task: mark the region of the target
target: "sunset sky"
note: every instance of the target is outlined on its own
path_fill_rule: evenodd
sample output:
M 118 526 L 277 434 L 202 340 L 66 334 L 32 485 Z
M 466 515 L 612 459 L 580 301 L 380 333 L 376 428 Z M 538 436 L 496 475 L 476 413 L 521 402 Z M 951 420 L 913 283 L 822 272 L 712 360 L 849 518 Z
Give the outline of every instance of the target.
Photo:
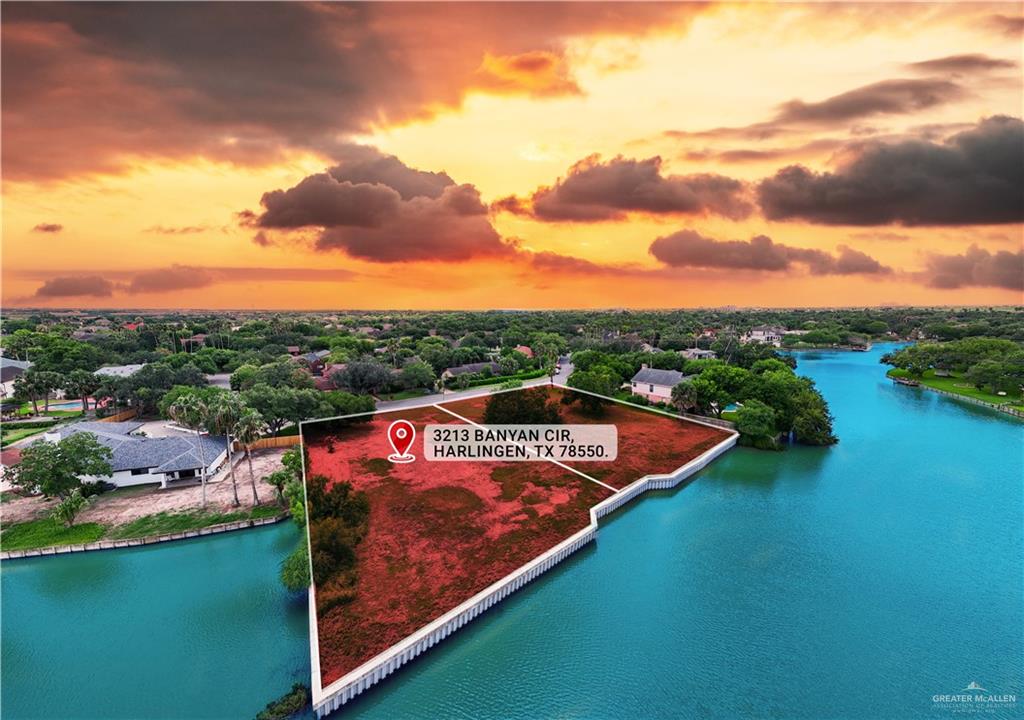
M 2 299 L 5 306 L 176 308 L 535 308 L 1024 303 L 1024 85 L 1021 4 L 1005 4 L 375 4 L 5 4 L 2 8 Z

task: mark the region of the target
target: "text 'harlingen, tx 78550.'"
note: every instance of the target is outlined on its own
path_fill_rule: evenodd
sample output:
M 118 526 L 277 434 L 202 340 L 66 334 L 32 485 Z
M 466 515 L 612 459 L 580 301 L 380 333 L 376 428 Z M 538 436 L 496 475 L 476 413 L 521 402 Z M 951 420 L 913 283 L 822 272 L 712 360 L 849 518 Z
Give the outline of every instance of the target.
M 557 424 L 553 425 L 427 425 L 424 434 L 424 457 L 429 461 L 477 461 L 486 460 L 509 461 L 571 461 L 576 460 L 599 461 L 614 461 L 617 457 L 617 427 L 611 424 Z

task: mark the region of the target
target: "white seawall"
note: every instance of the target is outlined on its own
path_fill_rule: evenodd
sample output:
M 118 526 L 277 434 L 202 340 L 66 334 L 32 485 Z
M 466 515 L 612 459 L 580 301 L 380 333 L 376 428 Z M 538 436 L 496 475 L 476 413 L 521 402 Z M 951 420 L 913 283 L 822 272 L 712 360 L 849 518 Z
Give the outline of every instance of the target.
M 312 704 L 318 719 L 326 716 L 444 639 L 482 613 L 566 558 L 596 537 L 600 519 L 647 491 L 673 488 L 705 467 L 713 460 L 736 444 L 738 435 L 734 434 L 670 474 L 644 476 L 591 508 L 589 525 L 417 631 L 325 687 L 321 686 L 318 631 L 314 590 L 309 591 L 310 638 L 312 677 Z

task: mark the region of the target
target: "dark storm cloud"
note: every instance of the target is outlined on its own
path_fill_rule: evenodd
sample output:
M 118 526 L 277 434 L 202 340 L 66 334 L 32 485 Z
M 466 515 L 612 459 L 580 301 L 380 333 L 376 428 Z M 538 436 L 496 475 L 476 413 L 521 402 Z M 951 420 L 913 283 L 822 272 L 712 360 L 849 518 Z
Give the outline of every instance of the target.
M 579 221 L 588 222 L 621 219 L 629 212 L 656 214 L 720 215 L 737 220 L 748 216 L 753 209 L 744 197 L 745 186 L 738 180 L 715 174 L 663 175 L 661 171 L 662 160 L 659 156 L 637 161 L 620 156 L 604 162 L 595 154 L 573 165 L 566 176 L 551 186 L 540 188 L 531 195 L 529 203 L 515 198 L 505 198 L 495 203 L 494 208 L 514 212 L 527 213 L 544 221 Z
M 765 217 L 775 220 L 798 219 L 829 225 L 958 225 L 1015 223 L 1024 221 L 1024 162 L 1024 124 L 1020 119 L 1000 116 L 983 120 L 973 129 L 953 136 L 941 144 L 918 140 L 869 144 L 834 172 L 817 173 L 801 166 L 788 166 L 758 185 L 757 194 Z
M 537 82 L 539 51 L 566 73 L 564 47 L 573 37 L 597 34 L 634 36 L 662 27 L 678 27 L 703 9 L 698 5 L 597 3 L 455 3 L 443 7 L 428 3 L 254 3 L 94 3 L 14 3 L 4 6 L 2 47 L 3 163 L 7 177 L 45 179 L 98 171 L 119 171 L 133 155 L 182 158 L 198 156 L 246 164 L 276 160 L 284 149 L 297 148 L 333 153 L 339 141 L 372 128 L 429 117 L 440 110 L 459 106 L 468 90 L 536 95 L 578 92 L 571 83 Z M 487 56 L 503 59 L 501 83 L 480 74 Z
M 897 79 L 879 82 L 837 95 L 820 102 L 809 103 L 799 100 L 793 100 L 783 104 L 774 122 L 785 123 L 835 124 L 882 114 L 908 114 L 963 98 L 966 94 L 963 88 L 949 80 L 929 79 Z
M 503 241 L 492 225 L 477 190 L 470 184 L 447 187 L 439 199 L 418 197 L 398 205 L 395 211 L 375 227 L 342 226 L 326 227 L 315 242 L 318 250 L 342 250 L 350 256 L 374 262 L 395 263 L 422 261 L 436 261 L 457 262 L 481 257 L 510 256 L 515 253 L 514 246 Z
M 927 73 L 944 72 L 958 74 L 983 73 L 999 69 L 1012 69 L 1017 67 L 1018 63 L 1014 61 L 996 58 L 977 53 L 948 56 L 920 62 L 910 63 L 907 67 L 913 70 Z
M 1010 16 L 999 14 L 994 14 L 987 18 L 987 26 L 1006 36 L 1013 37 L 1024 35 L 1024 16 Z
M 132 294 L 141 293 L 156 293 L 171 292 L 181 290 L 204 288 L 214 284 L 214 275 L 205 268 L 189 266 L 175 265 L 170 267 L 138 272 L 125 287 L 125 291 Z
M 63 229 L 63 225 L 55 223 L 40 223 L 33 227 L 33 232 L 48 233 L 60 233 Z
M 766 162 L 778 160 L 791 159 L 821 154 L 833 151 L 845 145 L 847 141 L 839 138 L 822 138 L 791 147 L 749 148 L 735 148 L 719 150 L 709 149 L 688 151 L 681 156 L 685 159 L 691 161 L 703 161 L 712 160 L 725 163 L 745 163 Z
M 681 140 L 719 140 L 732 139 L 761 141 L 792 135 L 808 127 L 831 127 L 849 129 L 852 123 L 874 117 L 889 115 L 907 115 L 957 101 L 968 96 L 968 92 L 961 86 L 947 79 L 929 78 L 886 80 L 850 90 L 816 102 L 808 102 L 798 99 L 791 100 L 780 105 L 777 113 L 769 120 L 740 127 L 721 127 L 698 131 L 669 130 L 662 134 L 666 137 Z
M 866 254 L 845 246 L 839 246 L 839 255 L 833 255 L 821 250 L 797 248 L 773 242 L 768 236 L 758 235 L 747 241 L 736 240 L 721 241 L 703 236 L 693 230 L 685 230 L 658 238 L 649 247 L 650 254 L 663 263 L 672 267 L 692 267 L 779 272 L 790 270 L 794 264 L 801 264 L 815 275 L 884 274 L 892 271 Z
M 52 298 L 85 296 L 98 297 L 108 297 L 113 293 L 115 286 L 113 282 L 97 275 L 56 276 L 46 281 L 35 292 L 36 297 Z
M 1007 251 L 998 251 L 994 253 L 972 244 L 964 254 L 947 255 L 934 253 L 927 258 L 926 278 L 929 285 L 936 288 L 952 289 L 968 286 L 993 287 L 1019 291 L 1024 291 L 1024 251 L 1011 252 Z
M 352 226 L 373 227 L 381 225 L 387 217 L 395 214 L 402 199 L 394 189 L 381 185 L 361 183 L 340 182 L 328 173 L 319 173 L 305 178 L 289 190 L 275 190 L 264 194 L 261 200 L 264 211 L 258 220 L 259 226 L 265 228 L 296 228 L 312 226 Z
M 444 172 L 430 172 L 410 168 L 395 156 L 382 153 L 374 147 L 353 144 L 339 147 L 334 154 L 339 163 L 327 171 L 336 181 L 343 182 L 385 185 L 396 191 L 404 201 L 416 197 L 439 198 L 445 188 L 456 183 Z
M 317 227 L 320 231 L 314 247 L 321 251 L 341 250 L 354 257 L 375 262 L 390 263 L 439 260 L 456 262 L 476 257 L 507 255 L 514 252 L 513 246 L 503 241 L 491 224 L 487 209 L 474 185 L 457 185 L 447 174 L 422 171 L 408 167 L 398 159 L 368 147 L 357 146 L 344 149 L 342 162 L 325 172 L 307 177 L 291 189 L 266 192 L 261 199 L 262 214 L 245 211 L 238 214 L 242 226 L 284 231 Z M 272 240 L 265 231 L 255 235 L 257 244 L 268 245 Z

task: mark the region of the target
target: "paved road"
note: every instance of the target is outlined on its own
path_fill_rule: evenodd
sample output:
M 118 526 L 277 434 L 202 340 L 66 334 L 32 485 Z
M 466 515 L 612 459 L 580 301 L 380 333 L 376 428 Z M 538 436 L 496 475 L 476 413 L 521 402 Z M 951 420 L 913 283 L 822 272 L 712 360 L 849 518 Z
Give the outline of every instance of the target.
M 496 386 L 490 386 L 457 391 L 450 390 L 443 393 L 436 393 L 408 399 L 389 401 L 379 401 L 376 406 L 378 410 L 389 410 L 420 406 L 427 404 L 490 395 Z M 564 361 L 561 365 L 561 370 L 554 378 L 554 382 L 564 385 L 573 370 L 573 364 Z M 530 387 L 549 384 L 550 380 L 547 376 L 523 381 L 523 387 Z

